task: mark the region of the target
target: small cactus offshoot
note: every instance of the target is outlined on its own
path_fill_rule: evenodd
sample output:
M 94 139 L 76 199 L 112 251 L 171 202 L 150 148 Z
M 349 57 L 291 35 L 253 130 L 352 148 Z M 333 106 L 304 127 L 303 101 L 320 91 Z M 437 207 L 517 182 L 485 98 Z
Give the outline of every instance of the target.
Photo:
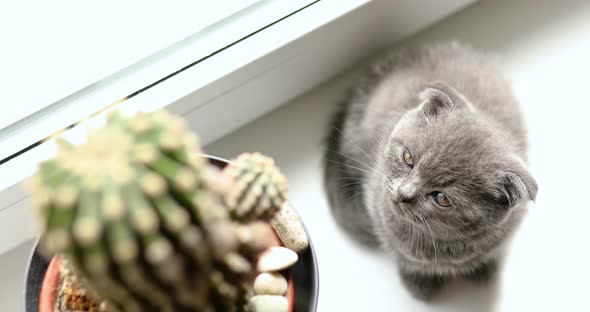
M 239 311 L 254 274 L 254 263 L 257 253 L 264 249 L 256 235 L 268 235 L 268 231 L 260 229 L 260 224 L 241 224 L 232 222 L 220 194 L 217 179 L 223 177 L 201 156 L 196 136 L 186 131 L 183 120 L 164 111 L 152 113 L 140 113 L 129 119 L 113 113 L 104 127 L 90 132 L 86 143 L 76 147 L 64 141 L 58 141 L 58 152 L 55 158 L 41 163 L 38 171 L 30 180 L 29 186 L 39 214 L 43 234 L 40 247 L 49 255 L 61 254 L 76 267 L 89 288 L 108 301 L 109 311 Z M 257 155 L 253 160 L 236 162 L 241 169 L 260 168 L 260 173 L 254 176 L 262 182 L 245 197 L 251 207 L 257 200 L 262 200 L 264 209 L 272 209 L 284 196 L 284 181 L 274 188 L 263 187 L 270 181 L 285 179 L 269 169 L 269 162 Z M 258 215 L 270 213 L 252 210 Z M 241 206 L 234 211 L 242 211 Z
M 287 187 L 287 181 L 285 177 L 276 166 L 273 159 L 265 156 L 259 153 L 245 153 L 240 155 L 234 160 L 223 170 L 223 174 L 232 178 L 235 184 L 233 188 L 225 195 L 224 199 L 226 204 L 230 209 L 230 213 L 236 218 L 242 220 L 263 219 L 270 220 L 275 214 L 279 210 L 286 199 Z

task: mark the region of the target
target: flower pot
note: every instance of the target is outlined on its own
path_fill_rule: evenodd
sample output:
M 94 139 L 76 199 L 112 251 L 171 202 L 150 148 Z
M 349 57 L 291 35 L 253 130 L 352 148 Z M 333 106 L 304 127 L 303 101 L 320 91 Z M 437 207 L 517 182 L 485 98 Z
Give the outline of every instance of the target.
M 29 263 L 26 279 L 24 298 L 25 301 L 24 306 L 26 312 L 54 312 L 53 308 L 59 276 L 59 258 L 55 257 L 48 261 L 40 255 L 35 244 Z M 308 249 L 299 255 L 299 260 L 290 270 L 288 278 L 289 285 L 287 293 L 291 312 L 299 312 L 316 311 L 319 287 L 319 281 L 317 261 L 311 240 L 310 245 Z M 228 164 L 228 160 L 212 156 L 206 156 L 211 163 L 221 168 Z

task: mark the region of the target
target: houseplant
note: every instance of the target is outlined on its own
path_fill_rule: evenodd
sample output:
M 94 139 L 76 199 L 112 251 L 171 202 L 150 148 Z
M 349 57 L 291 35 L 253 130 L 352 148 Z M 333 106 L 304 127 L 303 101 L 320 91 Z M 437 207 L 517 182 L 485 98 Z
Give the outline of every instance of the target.
M 255 287 L 254 278 L 261 285 L 264 278 L 256 278 L 258 272 L 283 270 L 292 263 L 281 264 L 276 255 L 286 257 L 289 263 L 298 257 L 294 252 L 276 247 L 269 249 L 275 242 L 270 223 L 281 229 L 282 218 L 277 217 L 285 214 L 286 182 L 271 160 L 259 154 L 244 154 L 221 171 L 201 155 L 196 137 L 186 131 L 182 120 L 163 111 L 147 114 L 141 113 L 129 119 L 114 113 L 103 128 L 93 131 L 85 144 L 76 147 L 59 140 L 59 151 L 56 157 L 41 164 L 38 172 L 28 183 L 35 202 L 43 234 L 39 246 L 44 254 L 51 256 L 59 254 L 89 300 L 97 303 L 93 308 L 111 311 L 220 311 L 261 310 L 273 305 L 282 312 L 288 304 L 278 293 L 264 294 L 265 287 Z M 278 232 L 297 251 L 305 253 L 306 235 L 302 246 L 292 243 L 288 234 Z

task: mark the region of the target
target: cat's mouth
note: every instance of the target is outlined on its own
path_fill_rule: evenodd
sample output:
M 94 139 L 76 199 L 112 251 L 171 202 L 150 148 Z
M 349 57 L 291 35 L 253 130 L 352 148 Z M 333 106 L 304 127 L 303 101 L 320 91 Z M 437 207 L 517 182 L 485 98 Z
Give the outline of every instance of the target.
M 391 209 L 394 215 L 399 218 L 403 219 L 403 221 L 416 225 L 421 226 L 423 223 L 420 217 L 416 212 L 412 210 L 412 204 L 408 203 L 401 202 L 398 197 L 396 191 L 395 193 L 392 188 L 387 196 L 390 203 Z
M 417 225 L 421 225 L 422 223 L 419 216 L 414 212 L 411 209 L 410 205 L 391 199 L 391 203 L 392 209 L 397 216 L 402 218 L 406 221 Z

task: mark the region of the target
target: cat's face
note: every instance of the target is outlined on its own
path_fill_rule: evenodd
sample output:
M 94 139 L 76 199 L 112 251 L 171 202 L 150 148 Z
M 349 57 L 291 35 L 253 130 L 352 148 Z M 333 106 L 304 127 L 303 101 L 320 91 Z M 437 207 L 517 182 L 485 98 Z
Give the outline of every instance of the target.
M 501 222 L 513 206 L 535 199 L 538 186 L 527 171 L 524 162 L 507 149 L 501 134 L 490 127 L 482 116 L 477 114 L 472 105 L 455 90 L 441 83 L 436 83 L 421 94 L 422 104 L 416 109 L 407 113 L 396 126 L 387 145 L 385 158 L 386 198 L 395 215 L 419 226 L 430 226 L 430 231 L 436 231 L 437 236 L 443 238 L 460 238 Z

